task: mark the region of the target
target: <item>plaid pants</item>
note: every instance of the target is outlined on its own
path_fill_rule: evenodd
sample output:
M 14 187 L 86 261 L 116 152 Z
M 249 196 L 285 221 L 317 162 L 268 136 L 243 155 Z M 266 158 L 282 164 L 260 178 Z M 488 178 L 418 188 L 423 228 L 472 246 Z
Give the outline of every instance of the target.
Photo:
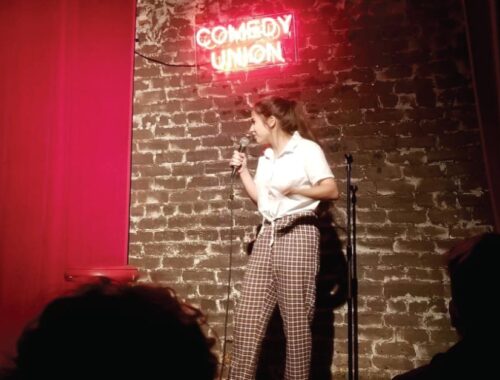
M 316 276 L 318 270 L 319 250 L 319 231 L 316 225 L 316 215 L 312 212 L 305 212 L 282 217 L 271 224 L 265 223 L 256 240 L 246 271 L 241 296 L 238 302 L 235 317 L 234 345 L 230 380 L 249 380 L 254 379 L 261 344 L 270 317 L 277 302 L 282 317 L 286 341 L 286 357 L 285 380 L 307 380 L 309 376 L 311 349 L 311 335 L 310 326 L 314 311 Z

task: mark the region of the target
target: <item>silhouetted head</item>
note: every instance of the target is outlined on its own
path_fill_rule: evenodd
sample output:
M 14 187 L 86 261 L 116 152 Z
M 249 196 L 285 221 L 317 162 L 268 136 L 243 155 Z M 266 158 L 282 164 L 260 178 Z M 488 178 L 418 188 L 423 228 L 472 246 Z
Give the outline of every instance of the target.
M 99 378 L 116 378 L 199 379 L 213 379 L 216 373 L 217 359 L 211 351 L 213 340 L 207 338 L 202 330 L 205 320 L 201 311 L 178 300 L 172 289 L 140 285 L 121 285 L 108 283 L 86 286 L 73 295 L 56 299 L 47 306 L 37 320 L 25 330 L 18 343 L 18 355 L 15 361 L 16 367 L 8 379 Z
M 500 260 L 500 234 L 492 233 L 488 233 L 465 240 L 454 247 L 447 253 L 448 270 L 450 277 L 452 299 L 450 303 L 450 312 L 453 324 L 461 335 L 465 337 L 479 337 L 483 335 L 488 336 L 495 328 L 498 318 L 498 314 L 492 311 L 500 290 L 500 282 L 497 278 Z

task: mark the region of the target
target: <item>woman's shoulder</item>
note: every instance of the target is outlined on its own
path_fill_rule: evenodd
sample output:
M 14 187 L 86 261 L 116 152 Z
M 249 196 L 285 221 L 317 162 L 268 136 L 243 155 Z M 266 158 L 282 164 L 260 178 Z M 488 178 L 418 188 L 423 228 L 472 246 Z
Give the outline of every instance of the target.
M 301 138 L 298 142 L 298 148 L 302 151 L 306 153 L 321 151 L 322 151 L 322 149 L 320 145 L 316 142 L 312 140 L 310 140 L 306 138 Z

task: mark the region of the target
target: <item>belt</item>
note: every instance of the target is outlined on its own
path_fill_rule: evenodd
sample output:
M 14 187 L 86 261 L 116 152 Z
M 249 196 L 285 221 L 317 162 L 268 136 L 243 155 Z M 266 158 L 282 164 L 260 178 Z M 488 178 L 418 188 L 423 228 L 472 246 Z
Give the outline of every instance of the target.
M 284 216 L 284 217 L 275 219 L 270 221 L 264 218 L 263 219 L 262 226 L 263 226 L 262 230 L 266 228 L 266 226 L 271 226 L 271 234 L 270 247 L 272 247 L 275 239 L 275 235 L 277 231 L 284 233 L 291 231 L 295 226 L 300 225 L 313 225 L 317 226 L 317 218 L 316 214 L 312 211 L 305 212 L 294 214 Z M 280 226 L 281 222 L 284 222 L 282 226 Z M 289 223 L 286 222 L 289 218 Z

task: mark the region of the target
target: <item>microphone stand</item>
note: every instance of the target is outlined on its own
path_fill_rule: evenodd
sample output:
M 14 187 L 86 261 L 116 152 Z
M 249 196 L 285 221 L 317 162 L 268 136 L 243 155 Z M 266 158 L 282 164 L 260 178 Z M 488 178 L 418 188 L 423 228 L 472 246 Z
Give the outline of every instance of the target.
M 347 277 L 348 292 L 347 296 L 348 308 L 348 380 L 358 380 L 358 371 L 359 367 L 358 362 L 358 302 L 357 298 L 358 290 L 357 267 L 356 260 L 356 204 L 357 202 L 356 193 L 358 189 L 356 185 L 351 185 L 352 171 L 352 165 L 353 159 L 351 154 L 346 154 L 345 157 L 347 165 L 346 167 L 347 173 L 347 189 L 346 193 L 347 197 L 347 248 L 346 246 L 347 257 L 348 279 Z

